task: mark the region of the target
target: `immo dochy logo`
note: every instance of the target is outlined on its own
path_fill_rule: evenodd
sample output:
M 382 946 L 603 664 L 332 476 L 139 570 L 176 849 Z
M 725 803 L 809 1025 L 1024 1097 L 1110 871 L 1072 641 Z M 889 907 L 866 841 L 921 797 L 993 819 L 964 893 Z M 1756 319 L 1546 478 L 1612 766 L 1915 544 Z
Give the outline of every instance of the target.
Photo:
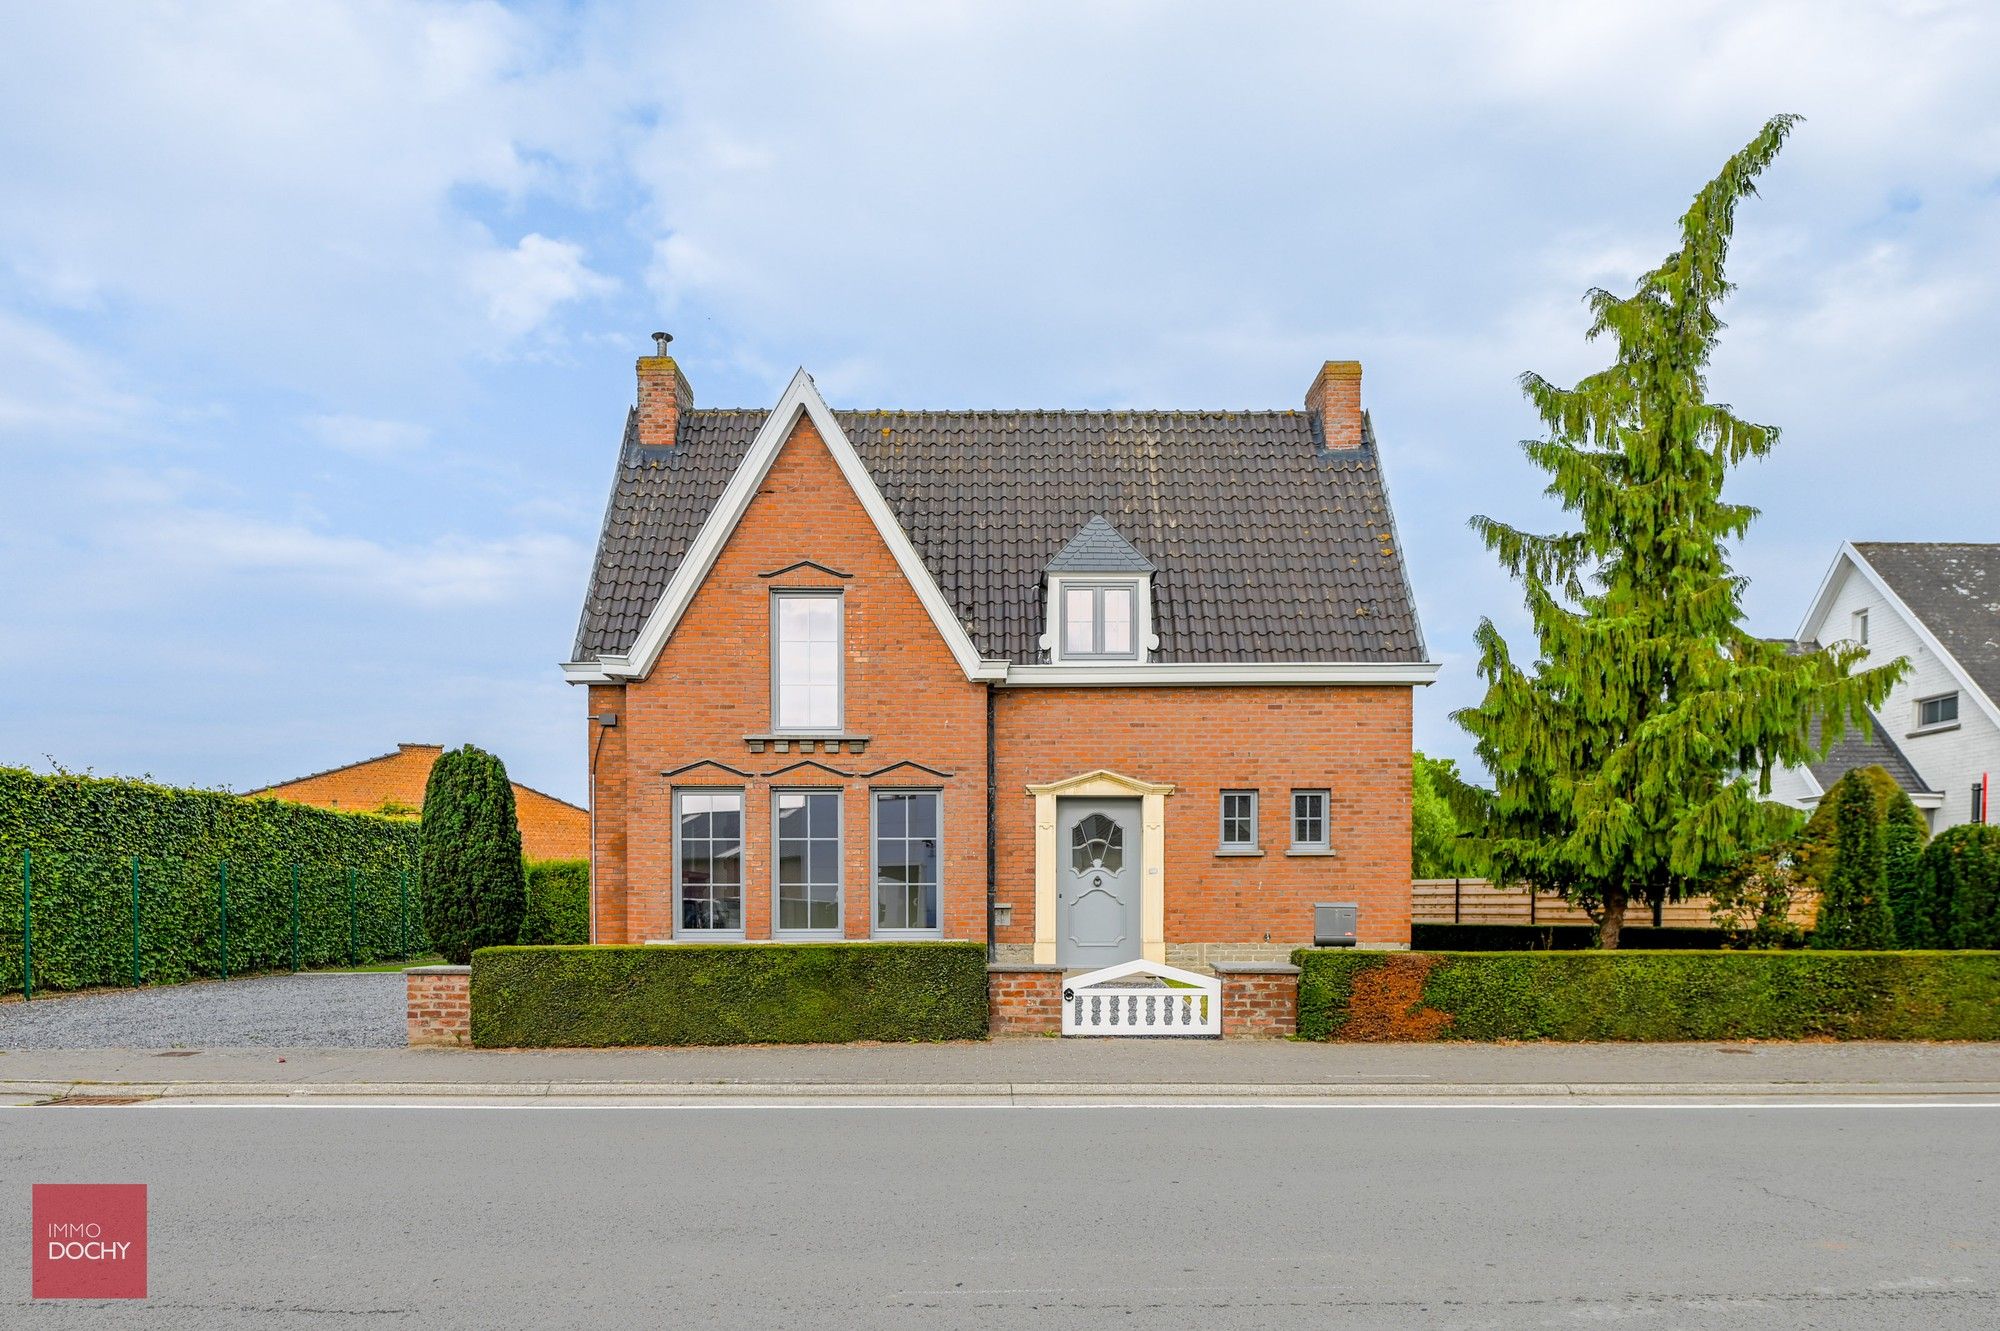
M 32 1186 L 32 1296 L 38 1299 L 80 1299 L 145 1298 L 147 1294 L 147 1187 L 142 1184 L 37 1184 Z

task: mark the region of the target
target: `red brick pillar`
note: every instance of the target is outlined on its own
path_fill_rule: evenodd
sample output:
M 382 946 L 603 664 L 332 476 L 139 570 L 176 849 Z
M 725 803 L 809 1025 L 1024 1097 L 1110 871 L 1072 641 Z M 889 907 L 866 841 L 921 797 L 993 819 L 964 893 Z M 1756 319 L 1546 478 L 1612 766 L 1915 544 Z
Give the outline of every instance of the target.
M 470 989 L 471 967 L 445 965 L 406 969 L 407 1044 L 411 1046 L 465 1046 L 470 1044 Z
M 1060 1032 L 1063 967 L 1051 964 L 989 964 L 989 1033 L 994 1036 L 1051 1034 Z
M 1260 964 L 1217 962 L 1212 967 L 1221 982 L 1222 1031 L 1224 1038 L 1286 1038 L 1296 1033 L 1298 1001 L 1297 996 L 1299 968 L 1288 964 Z

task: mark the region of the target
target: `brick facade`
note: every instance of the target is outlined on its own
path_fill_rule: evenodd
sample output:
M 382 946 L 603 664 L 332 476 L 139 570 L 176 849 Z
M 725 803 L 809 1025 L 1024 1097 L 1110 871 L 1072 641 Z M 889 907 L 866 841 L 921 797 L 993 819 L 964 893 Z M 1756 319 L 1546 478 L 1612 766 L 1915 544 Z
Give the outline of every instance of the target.
M 442 745 L 401 743 L 396 752 L 257 790 L 248 794 L 349 812 L 377 813 L 386 807 L 420 811 L 432 766 L 443 751 Z M 531 859 L 582 859 L 589 855 L 588 811 L 518 783 L 513 783 L 524 854 Z
M 970 681 L 807 413 L 801 416 L 644 678 L 590 685 L 588 737 L 595 826 L 595 941 L 614 944 L 675 938 L 675 792 L 724 789 L 743 793 L 743 938 L 773 937 L 773 794 L 792 787 L 840 792 L 844 938 L 872 936 L 872 791 L 920 786 L 941 792 L 941 936 L 987 942 L 987 883 L 1012 910 L 992 941 L 1000 961 L 1032 959 L 1036 925 L 1036 802 L 1028 789 L 1100 770 L 1175 788 L 1164 800 L 1163 928 L 1167 960 L 1202 968 L 1217 962 L 1277 962 L 1311 941 L 1316 902 L 1357 902 L 1362 945 L 1407 946 L 1410 914 L 1411 687 L 1407 684 L 1031 686 Z M 773 738 L 772 592 L 787 589 L 838 591 L 843 603 L 844 716 L 839 741 Z M 675 446 L 688 389 L 670 358 L 642 360 L 636 430 L 654 459 Z M 1359 365 L 1330 361 L 1309 395 L 1333 449 L 1360 447 Z M 1221 791 L 1257 791 L 1260 854 L 1218 854 Z M 1293 790 L 1327 790 L 1330 850 L 1293 852 L 1289 814 Z M 989 726 L 993 777 L 992 854 L 988 853 Z
M 470 966 L 437 966 L 406 969 L 406 1001 L 407 1043 L 412 1046 L 467 1046 L 470 1042 Z

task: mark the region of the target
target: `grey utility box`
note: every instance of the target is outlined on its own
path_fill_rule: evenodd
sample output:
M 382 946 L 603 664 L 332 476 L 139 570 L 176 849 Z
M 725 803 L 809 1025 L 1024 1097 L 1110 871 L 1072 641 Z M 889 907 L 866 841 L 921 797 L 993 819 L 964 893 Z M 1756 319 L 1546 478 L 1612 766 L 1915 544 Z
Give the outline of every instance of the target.
M 1320 947 L 1351 947 L 1356 945 L 1358 905 L 1354 903 L 1316 903 L 1314 909 L 1314 945 Z

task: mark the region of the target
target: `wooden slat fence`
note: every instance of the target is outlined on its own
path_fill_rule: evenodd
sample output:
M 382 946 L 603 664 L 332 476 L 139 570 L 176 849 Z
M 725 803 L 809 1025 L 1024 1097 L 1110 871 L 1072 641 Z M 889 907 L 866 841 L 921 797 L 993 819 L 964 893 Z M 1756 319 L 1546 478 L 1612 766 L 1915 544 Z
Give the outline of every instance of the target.
M 1412 922 L 1419 924 L 1446 923 L 1508 925 L 1591 925 L 1586 911 L 1567 903 L 1557 894 L 1547 891 L 1531 893 L 1524 887 L 1501 887 L 1477 878 L 1412 880 Z M 1707 897 L 1664 905 L 1660 925 L 1667 927 L 1714 928 Z M 1651 910 L 1636 905 L 1626 915 L 1625 928 L 1653 928 Z

